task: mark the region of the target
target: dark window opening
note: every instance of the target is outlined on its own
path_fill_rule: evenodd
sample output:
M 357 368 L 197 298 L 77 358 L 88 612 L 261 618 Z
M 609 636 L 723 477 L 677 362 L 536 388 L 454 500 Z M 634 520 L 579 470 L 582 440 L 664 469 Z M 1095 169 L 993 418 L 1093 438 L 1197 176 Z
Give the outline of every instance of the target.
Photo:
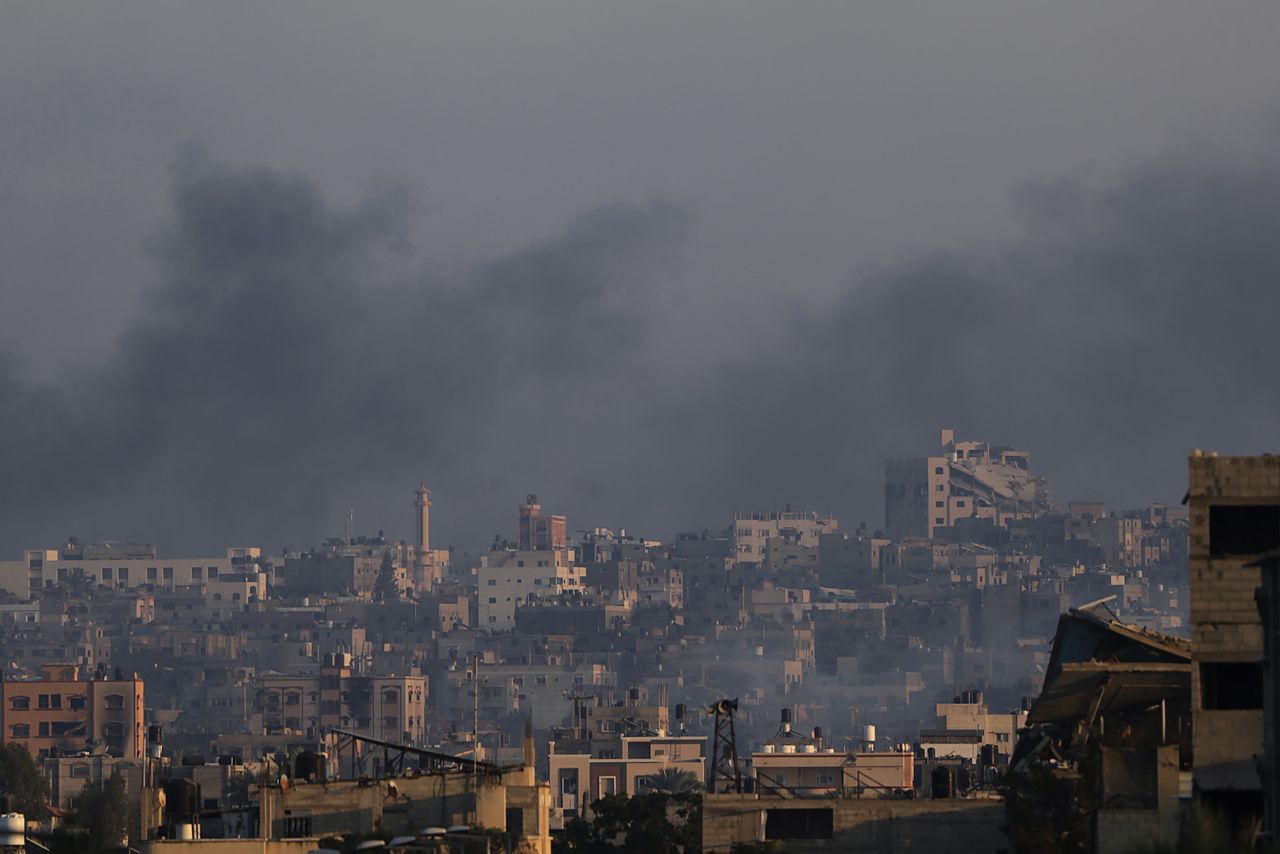
M 1280 549 L 1280 505 L 1216 505 L 1210 507 L 1210 522 L 1209 551 L 1211 556 L 1242 555 L 1256 555 Z
M 1201 664 L 1201 682 L 1202 708 L 1209 710 L 1263 709 L 1263 675 L 1261 665 L 1251 662 L 1214 662 Z
M 806 809 L 770 809 L 766 811 L 765 840 L 804 839 L 831 839 L 833 835 L 833 810 L 829 808 L 810 808 Z

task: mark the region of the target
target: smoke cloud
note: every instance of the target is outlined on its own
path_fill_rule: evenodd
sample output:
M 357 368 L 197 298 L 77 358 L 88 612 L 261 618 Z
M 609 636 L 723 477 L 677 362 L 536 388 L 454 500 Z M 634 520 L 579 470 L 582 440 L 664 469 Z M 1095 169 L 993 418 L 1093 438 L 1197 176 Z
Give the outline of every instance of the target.
M 1272 342 L 1280 303 L 1280 168 L 1191 153 L 1159 160 L 1096 187 L 1068 180 L 1025 187 L 1013 195 L 1022 233 L 1007 245 L 926 252 L 856 272 L 833 301 L 770 304 L 772 330 L 734 358 L 709 351 L 671 320 L 673 284 L 693 222 L 687 212 L 666 204 L 599 208 L 567 224 L 555 238 L 461 269 L 433 270 L 406 245 L 416 209 L 408 193 L 384 193 L 348 210 L 336 209 L 304 175 L 231 168 L 190 153 L 173 170 L 173 223 L 150 244 L 157 277 L 141 317 L 122 334 L 112 357 L 56 382 L 33 383 L 12 355 L 0 361 L 0 542 L 10 553 L 72 534 L 153 539 L 167 550 L 246 544 L 304 546 L 338 530 L 341 511 L 355 506 L 358 529 L 408 533 L 410 490 L 424 477 L 436 493 L 436 544 L 473 548 L 510 529 L 514 504 L 534 489 L 551 511 L 569 513 L 571 526 L 628 525 L 662 537 L 678 529 L 723 528 L 733 507 L 794 504 L 880 525 L 882 459 L 931 452 L 938 427 L 953 426 L 965 437 L 1025 446 L 1058 499 L 1099 498 L 1121 507 L 1182 496 L 1186 453 L 1198 446 L 1233 452 L 1273 451 L 1280 410 Z
M 122 334 L 111 359 L 59 384 L 26 383 L 12 358 L 0 366 L 0 469 L 3 540 L 10 549 L 55 541 L 70 533 L 155 539 L 164 546 L 215 549 L 234 543 L 307 545 L 335 530 L 346 499 L 362 507 L 405 504 L 403 512 L 384 520 L 360 518 L 365 527 L 407 528 L 409 492 L 421 477 L 478 485 L 502 481 L 501 469 L 523 455 L 560 453 L 547 443 L 545 408 L 567 429 L 575 419 L 572 395 L 626 379 L 651 321 L 624 300 L 626 290 L 666 274 L 684 238 L 687 216 L 664 206 L 602 208 L 573 221 L 555 239 L 448 274 L 405 273 L 407 225 L 414 209 L 405 193 L 388 192 L 352 210 L 335 210 L 306 177 L 257 169 L 233 169 L 187 152 L 173 171 L 173 225 L 150 245 L 159 275 L 143 316 Z M 525 486 L 502 483 L 506 491 L 482 497 L 504 508 L 522 498 Z
M 789 322 L 778 349 L 727 370 L 699 409 L 722 414 L 711 431 L 726 438 L 718 468 L 705 482 L 737 484 L 739 500 L 776 503 L 781 495 L 824 509 L 852 510 L 875 528 L 882 522 L 882 459 L 933 452 L 939 427 L 956 426 L 962 436 L 1028 448 L 1058 501 L 1098 498 L 1120 507 L 1179 500 L 1185 489 L 1185 456 L 1197 446 L 1235 454 L 1274 451 L 1280 420 L 1280 388 L 1269 343 L 1280 307 L 1280 172 L 1274 162 L 1243 164 L 1201 154 L 1181 154 L 1140 167 L 1098 188 L 1067 180 L 1023 187 L 1014 196 L 1022 233 L 1010 245 L 921 255 L 853 276 L 839 300 Z M 723 506 L 734 493 L 718 490 L 704 499 Z

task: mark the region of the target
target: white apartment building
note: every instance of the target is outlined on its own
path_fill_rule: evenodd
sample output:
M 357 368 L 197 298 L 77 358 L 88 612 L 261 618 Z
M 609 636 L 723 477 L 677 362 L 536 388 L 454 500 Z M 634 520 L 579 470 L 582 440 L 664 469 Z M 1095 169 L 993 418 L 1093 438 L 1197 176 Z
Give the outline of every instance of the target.
M 209 583 L 256 568 L 245 564 L 261 556 L 261 549 L 254 547 L 228 548 L 224 557 L 157 557 L 152 546 L 135 544 L 103 544 L 81 547 L 74 543 L 60 549 L 27 550 L 22 561 L 0 561 L 0 585 L 14 595 L 25 597 L 39 590 L 81 578 L 92 584 L 128 589 L 149 585 L 168 588 Z
M 514 550 L 492 551 L 482 556 L 477 572 L 479 627 L 494 631 L 514 630 L 516 608 L 533 598 L 552 597 L 564 592 L 585 590 L 586 568 L 576 564 L 576 553 L 573 548 L 543 550 Z

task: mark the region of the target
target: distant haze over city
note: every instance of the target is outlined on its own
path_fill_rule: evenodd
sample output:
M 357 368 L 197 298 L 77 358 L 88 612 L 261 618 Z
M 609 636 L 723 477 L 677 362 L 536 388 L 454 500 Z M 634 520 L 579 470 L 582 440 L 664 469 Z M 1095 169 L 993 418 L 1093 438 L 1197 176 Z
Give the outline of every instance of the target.
M 12 12 L 0 37 L 0 94 L 21 130 L 0 136 L 0 254 L 7 298 L 0 323 L 0 549 L 5 555 L 78 537 L 151 540 L 165 550 L 302 547 L 342 531 L 344 512 L 354 510 L 354 531 L 410 536 L 412 490 L 423 481 L 434 491 L 436 543 L 472 551 L 509 532 L 511 508 L 530 491 L 567 516 L 570 528 L 621 527 L 652 536 L 727 526 L 735 509 L 799 507 L 833 513 L 848 528 L 882 526 L 884 459 L 933 453 L 939 429 L 1027 449 L 1056 501 L 1105 500 L 1111 508 L 1180 500 L 1190 451 L 1263 452 L 1280 425 L 1271 346 L 1280 305 L 1280 167 L 1272 152 L 1277 129 L 1272 8 L 1226 17 L 1192 6 L 1149 16 L 1099 3 L 1067 11 L 988 1 L 922 15 L 894 3 L 793 13 L 768 3 L 735 4 L 732 16 L 597 8 L 574 16 L 417 9 L 380 17 L 321 3 L 301 17 L 267 11 L 248 29 L 213 7 L 185 12 L 141 3 L 117 12 L 29 7 Z

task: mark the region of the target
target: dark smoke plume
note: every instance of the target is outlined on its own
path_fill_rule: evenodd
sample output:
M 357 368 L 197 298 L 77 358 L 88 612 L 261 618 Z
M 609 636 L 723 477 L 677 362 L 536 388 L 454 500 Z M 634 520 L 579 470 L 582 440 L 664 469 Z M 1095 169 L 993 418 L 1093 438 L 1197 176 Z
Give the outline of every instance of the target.
M 1237 454 L 1280 450 L 1280 360 L 1273 351 L 1280 306 L 1280 171 L 1273 162 L 1239 165 L 1193 155 L 1170 158 L 1134 171 L 1101 189 L 1065 182 L 1023 188 L 1014 197 L 1024 227 L 1018 240 L 994 249 L 928 254 L 855 276 L 835 303 L 790 325 L 782 348 L 726 370 L 698 409 L 718 414 L 700 436 L 719 465 L 701 467 L 699 505 L 771 504 L 787 497 L 818 509 L 834 508 L 877 527 L 882 521 L 882 459 L 931 453 L 937 446 L 937 427 L 956 426 L 961 436 L 1026 447 L 1059 501 L 1102 498 L 1115 508 L 1157 501 L 1176 502 L 1185 490 L 1186 456 L 1196 446 Z
M 1182 496 L 1187 452 L 1198 446 L 1229 452 L 1276 450 L 1280 412 L 1274 341 L 1280 300 L 1280 172 L 1272 162 L 1245 165 L 1182 155 L 1133 171 L 1099 189 L 1067 181 L 1022 189 L 1015 196 L 1023 233 L 1005 246 L 926 254 L 858 273 L 832 302 L 774 317 L 748 358 L 726 360 L 672 334 L 662 296 L 676 275 L 689 217 L 667 206 L 605 208 L 570 223 L 558 237 L 460 272 L 424 273 L 403 248 L 413 212 L 405 197 L 387 194 L 353 210 L 334 210 L 306 178 L 183 158 L 174 174 L 174 224 L 153 246 L 159 277 L 143 317 L 123 334 L 113 357 L 62 383 L 33 384 L 13 360 L 0 362 L 0 541 L 9 553 L 71 534 L 156 539 L 167 549 L 247 544 L 303 546 L 339 529 L 342 510 L 357 507 L 357 529 L 408 533 L 410 491 L 423 476 L 436 491 L 438 539 L 472 549 L 511 529 L 511 511 L 527 490 L 542 492 L 549 510 L 568 512 L 572 528 L 622 524 L 656 535 L 725 524 L 733 507 L 797 504 L 880 525 L 883 458 L 931 452 L 938 427 L 1027 448 L 1059 500 L 1102 498 L 1117 507 Z M 688 354 L 678 374 L 659 368 L 658 348 Z
M 188 154 L 174 169 L 173 226 L 151 246 L 160 276 L 142 318 L 125 331 L 112 358 L 59 385 L 27 384 L 12 359 L 0 366 L 0 483 L 0 530 L 8 551 L 56 542 L 65 534 L 135 536 L 175 547 L 215 549 L 238 542 L 303 546 L 335 531 L 341 511 L 374 493 L 401 512 L 389 519 L 361 519 L 366 525 L 407 533 L 409 491 L 422 475 L 456 485 L 503 482 L 483 499 L 501 514 L 531 487 L 502 480 L 500 467 L 513 455 L 556 455 L 539 408 L 556 408 L 566 429 L 573 420 L 571 397 L 627 377 L 650 320 L 625 298 L 626 291 L 667 273 L 683 240 L 687 217 L 670 207 L 603 208 L 572 222 L 559 237 L 449 276 L 396 274 L 412 208 L 402 195 L 388 194 L 352 211 L 334 210 L 306 177 L 260 170 L 234 170 Z

